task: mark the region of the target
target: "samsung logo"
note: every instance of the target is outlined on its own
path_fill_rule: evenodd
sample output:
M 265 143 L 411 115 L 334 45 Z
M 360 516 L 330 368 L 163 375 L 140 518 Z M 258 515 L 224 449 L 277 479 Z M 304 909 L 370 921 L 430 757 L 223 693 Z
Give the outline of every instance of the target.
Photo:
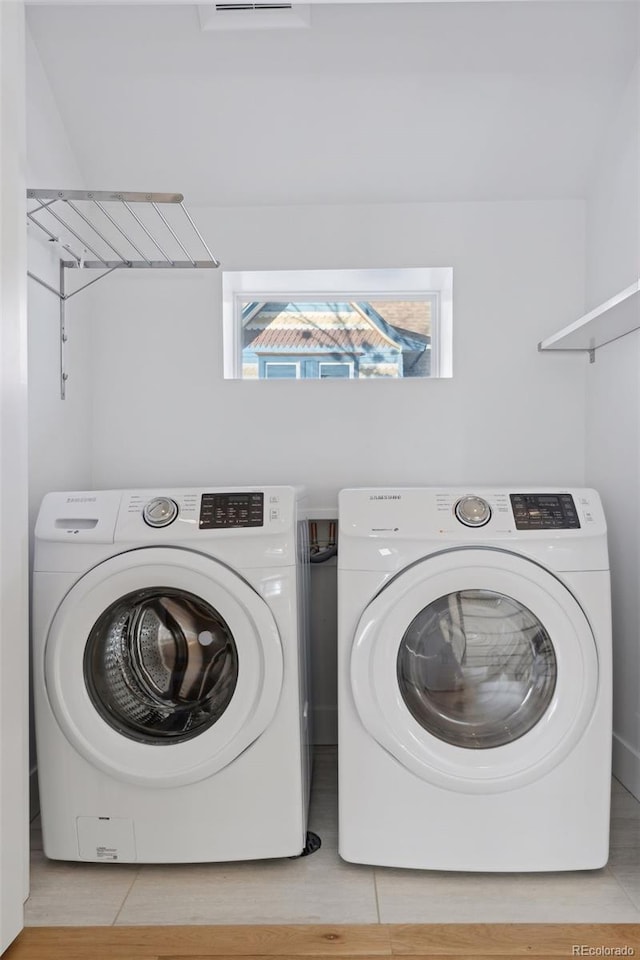
M 402 495 L 370 495 L 368 500 L 398 500 L 402 499 Z
M 67 497 L 66 502 L 69 503 L 79 503 L 96 502 L 97 497 Z

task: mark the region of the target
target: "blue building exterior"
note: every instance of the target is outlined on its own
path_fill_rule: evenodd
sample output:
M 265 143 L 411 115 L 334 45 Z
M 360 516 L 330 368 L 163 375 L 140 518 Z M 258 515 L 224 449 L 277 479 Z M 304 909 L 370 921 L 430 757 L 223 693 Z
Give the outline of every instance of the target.
M 279 302 L 250 302 L 243 308 L 243 346 L 242 353 L 243 377 L 264 379 L 401 378 L 410 375 L 424 376 L 430 357 L 430 337 L 402 332 L 384 320 L 380 313 L 364 302 Z M 410 373 L 420 365 L 420 373 Z

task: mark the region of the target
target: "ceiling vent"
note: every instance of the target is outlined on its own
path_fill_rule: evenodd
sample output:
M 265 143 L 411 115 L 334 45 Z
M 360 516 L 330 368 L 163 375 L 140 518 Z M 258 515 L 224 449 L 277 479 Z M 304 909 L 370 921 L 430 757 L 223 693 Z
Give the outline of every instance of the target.
M 311 4 L 276 2 L 222 2 L 197 6 L 202 30 L 258 30 L 304 28 L 310 26 L 311 16 Z

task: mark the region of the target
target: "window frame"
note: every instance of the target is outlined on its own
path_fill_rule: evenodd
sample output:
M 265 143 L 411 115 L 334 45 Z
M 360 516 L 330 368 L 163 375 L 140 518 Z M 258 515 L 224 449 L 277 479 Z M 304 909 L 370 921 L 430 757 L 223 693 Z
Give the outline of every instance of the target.
M 257 379 L 266 380 L 297 380 L 302 379 L 300 375 L 301 364 L 301 360 L 284 360 L 266 359 L 263 360 L 263 367 L 265 371 L 265 376 Z M 271 366 L 294 366 L 296 373 L 295 377 L 270 377 L 266 375 L 266 369 Z
M 242 372 L 243 304 L 254 302 L 258 304 L 271 301 L 331 302 L 406 301 L 431 301 L 431 374 L 422 380 L 452 378 L 452 343 L 453 267 L 417 268 L 296 270 L 224 271 L 222 279 L 223 297 L 224 379 L 257 380 L 262 378 L 244 378 Z M 396 380 L 405 378 L 381 378 Z
M 322 380 L 323 379 L 354 379 L 355 365 L 354 361 L 330 361 L 318 360 L 318 375 L 316 379 Z M 322 367 L 327 367 L 329 366 L 334 366 L 347 367 L 349 372 L 348 377 L 327 377 L 323 378 L 321 372 Z

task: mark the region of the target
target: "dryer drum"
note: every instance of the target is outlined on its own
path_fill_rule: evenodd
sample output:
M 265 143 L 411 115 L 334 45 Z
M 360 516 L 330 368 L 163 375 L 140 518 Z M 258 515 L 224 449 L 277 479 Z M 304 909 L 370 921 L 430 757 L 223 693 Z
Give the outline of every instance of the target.
M 517 600 L 490 590 L 464 590 L 441 597 L 418 612 L 404 633 L 397 656 L 397 679 L 404 702 L 414 718 L 427 732 L 454 746 L 476 749 L 498 747 L 514 741 L 532 729 L 549 707 L 556 686 L 557 662 L 551 638 L 538 618 Z
M 89 695 L 95 708 L 109 725 L 128 738 L 150 744 L 176 743 L 192 738 L 212 726 L 222 715 L 231 701 L 238 679 L 238 653 L 230 628 L 221 615 L 202 599 L 183 591 L 159 587 L 125 595 L 105 610 L 90 632 L 84 655 L 84 678 Z

